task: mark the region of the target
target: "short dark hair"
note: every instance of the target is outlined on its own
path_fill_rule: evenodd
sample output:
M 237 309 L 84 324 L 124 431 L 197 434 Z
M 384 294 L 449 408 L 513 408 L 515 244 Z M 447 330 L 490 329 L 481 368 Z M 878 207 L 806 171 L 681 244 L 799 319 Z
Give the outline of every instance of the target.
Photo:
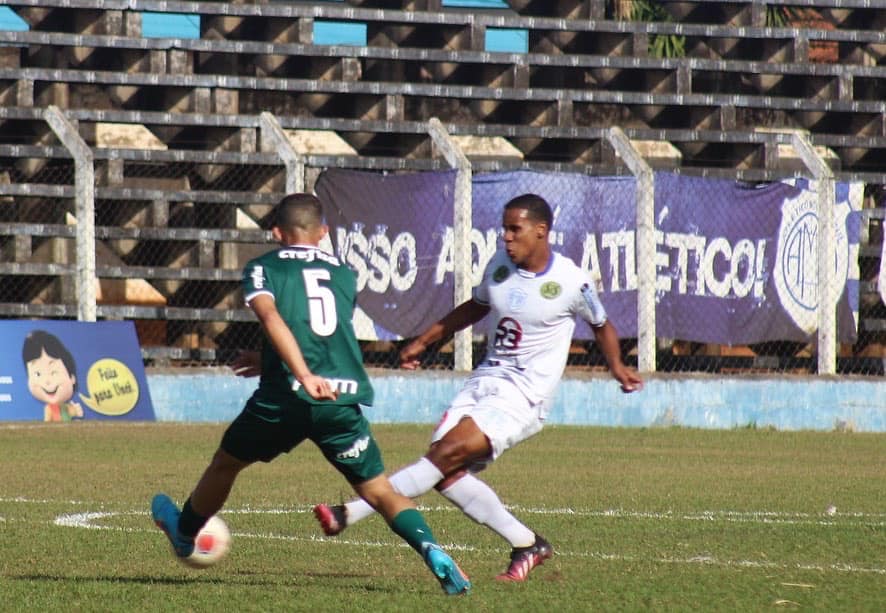
M 34 330 L 26 336 L 22 349 L 22 358 L 27 372 L 27 364 L 31 361 L 39 358 L 44 351 L 51 358 L 61 360 L 70 375 L 76 378 L 76 365 L 72 355 L 56 336 L 43 330 Z
M 312 194 L 306 193 L 296 193 L 285 196 L 277 205 L 272 216 L 271 227 L 278 227 L 283 230 L 289 231 L 296 230 L 311 230 L 324 224 L 323 208 L 320 200 Z
M 527 216 L 533 221 L 545 223 L 550 231 L 553 223 L 553 214 L 550 205 L 540 196 L 530 193 L 518 196 L 509 201 L 505 206 L 505 210 L 516 209 L 522 209 L 527 211 Z

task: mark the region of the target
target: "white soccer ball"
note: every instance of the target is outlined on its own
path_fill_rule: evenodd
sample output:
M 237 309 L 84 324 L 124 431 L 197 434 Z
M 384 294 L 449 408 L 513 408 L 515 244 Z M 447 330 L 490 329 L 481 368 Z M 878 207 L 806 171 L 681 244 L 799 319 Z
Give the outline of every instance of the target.
M 231 534 L 226 524 L 219 516 L 212 516 L 198 533 L 195 539 L 195 547 L 193 553 L 185 558 L 178 558 L 185 564 L 193 568 L 202 569 L 218 563 L 226 554 L 230 548 Z

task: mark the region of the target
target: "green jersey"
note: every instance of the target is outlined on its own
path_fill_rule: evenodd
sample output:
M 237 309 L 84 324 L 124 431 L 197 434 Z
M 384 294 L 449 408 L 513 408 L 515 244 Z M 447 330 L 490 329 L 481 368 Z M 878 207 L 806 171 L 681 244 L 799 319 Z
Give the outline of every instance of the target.
M 373 391 L 362 362 L 362 355 L 351 323 L 356 299 L 356 279 L 354 273 L 333 255 L 312 246 L 296 245 L 275 250 L 250 261 L 244 269 L 242 283 L 246 302 L 263 293 L 273 297 L 278 311 L 296 338 L 308 366 L 314 374 L 326 378 L 339 393 L 337 401 L 322 401 L 323 404 L 351 405 L 356 404 L 370 405 L 373 400 Z M 282 398 L 295 392 L 303 400 L 316 403 L 299 385 L 289 369 L 266 338 L 261 357 L 262 372 L 257 395 L 269 398 Z

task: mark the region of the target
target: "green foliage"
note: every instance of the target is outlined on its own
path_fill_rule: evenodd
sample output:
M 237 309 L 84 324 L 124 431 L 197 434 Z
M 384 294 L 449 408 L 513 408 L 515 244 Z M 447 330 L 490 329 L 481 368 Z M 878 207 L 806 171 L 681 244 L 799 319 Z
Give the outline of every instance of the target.
M 649 54 L 654 57 L 661 58 L 668 58 L 685 57 L 685 49 L 686 37 L 679 35 L 663 35 L 659 34 L 650 36 L 649 47 Z M 633 0 L 630 21 L 647 22 L 672 22 L 671 16 L 657 0 Z
M 150 496 L 162 489 L 180 503 L 196 482 L 220 439 L 224 425 L 90 423 L 0 425 L 0 446 L 5 452 L 0 490 L 0 611 L 163 611 L 509 611 L 538 609 L 621 611 L 654 610 L 756 611 L 795 607 L 825 611 L 874 611 L 882 608 L 886 532 L 882 493 L 885 434 L 774 431 L 754 428 L 719 431 L 680 429 L 614 429 L 553 426 L 506 454 L 482 474 L 518 516 L 553 543 L 558 553 L 521 585 L 497 583 L 493 577 L 507 565 L 509 548 L 499 537 L 465 517 L 434 492 L 419 500 L 439 541 L 448 546 L 474 582 L 474 592 L 464 598 L 446 598 L 417 556 L 375 516 L 333 539 L 321 538 L 310 509 L 318 501 L 336 502 L 349 496 L 349 487 L 309 443 L 274 461 L 242 472 L 223 515 L 233 533 L 232 551 L 217 567 L 197 572 L 174 561 L 164 538 L 149 520 Z M 391 469 L 412 461 L 425 450 L 431 425 L 379 425 L 374 428 Z
M 766 5 L 766 27 L 787 27 L 789 18 L 786 7 L 775 5 Z
M 779 27 L 777 28 L 789 27 L 792 25 L 792 21 L 801 17 L 801 12 L 797 9 L 792 7 L 775 5 L 766 5 L 766 27 Z

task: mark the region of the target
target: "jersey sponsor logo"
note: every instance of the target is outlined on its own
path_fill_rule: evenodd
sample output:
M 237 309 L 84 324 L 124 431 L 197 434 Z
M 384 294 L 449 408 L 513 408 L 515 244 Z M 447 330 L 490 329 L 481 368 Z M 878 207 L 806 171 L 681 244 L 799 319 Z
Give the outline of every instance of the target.
M 549 281 L 542 284 L 540 289 L 540 293 L 543 298 L 548 299 L 554 299 L 559 296 L 562 292 L 562 288 L 560 284 L 554 281 Z
M 359 439 L 348 449 L 337 454 L 336 459 L 357 459 L 362 453 L 368 449 L 370 440 L 368 435 Z
M 516 312 L 518 312 L 522 310 L 526 302 L 527 298 L 526 292 L 519 288 L 511 288 L 508 293 L 508 302 L 509 310 Z
M 494 282 L 499 283 L 507 279 L 510 274 L 509 269 L 505 266 L 501 265 L 494 272 L 492 278 Z
M 356 380 L 348 379 L 328 379 L 330 385 L 334 391 L 341 393 L 356 394 L 359 388 L 359 384 Z
M 356 394 L 360 388 L 357 380 L 347 379 L 326 378 L 332 390 L 339 393 Z M 296 391 L 301 388 L 301 383 L 294 379 L 292 385 L 292 390 Z
M 320 260 L 336 266 L 340 266 L 340 261 L 335 256 L 316 249 L 282 249 L 277 252 L 280 259 L 295 259 L 308 262 L 312 262 L 316 260 Z
M 262 289 L 264 286 L 264 278 L 263 267 L 260 265 L 255 265 L 252 270 L 251 275 L 253 285 L 254 289 Z

